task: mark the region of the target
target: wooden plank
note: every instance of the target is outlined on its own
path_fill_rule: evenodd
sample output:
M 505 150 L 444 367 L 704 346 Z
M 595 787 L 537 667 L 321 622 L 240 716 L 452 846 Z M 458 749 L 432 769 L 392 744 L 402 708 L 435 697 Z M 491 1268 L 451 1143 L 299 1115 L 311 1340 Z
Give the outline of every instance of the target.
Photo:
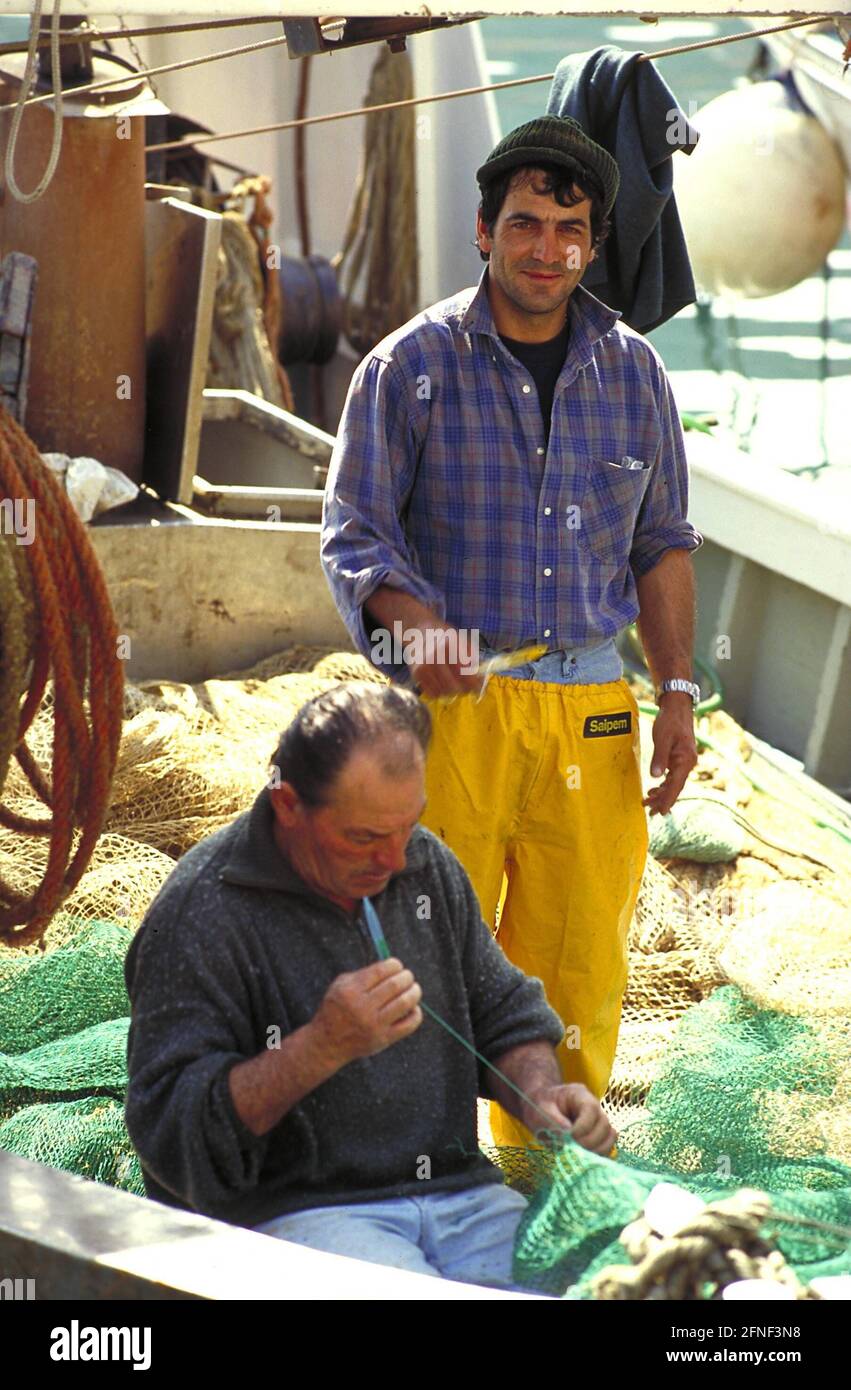
M 851 607 L 851 519 L 838 508 L 836 501 L 800 479 L 735 449 L 728 440 L 689 432 L 686 442 L 690 471 L 690 518 L 707 539 L 840 604 Z
M 222 216 L 173 197 L 145 203 L 145 239 L 147 382 L 146 428 L 143 479 L 164 499 L 191 505 L 198 452 L 217 273 L 217 259 L 221 236 Z
M 32 316 L 34 299 L 38 276 L 38 265 L 33 257 L 14 251 L 5 256 L 0 267 L 0 392 L 6 407 L 21 426 L 25 424 L 29 374 Z
M 145 1199 L 0 1151 L 0 1278 L 19 1282 L 20 1296 L 44 1300 L 282 1300 L 456 1300 L 527 1299 L 539 1296 L 509 1293 L 413 1273 L 314 1250 Z

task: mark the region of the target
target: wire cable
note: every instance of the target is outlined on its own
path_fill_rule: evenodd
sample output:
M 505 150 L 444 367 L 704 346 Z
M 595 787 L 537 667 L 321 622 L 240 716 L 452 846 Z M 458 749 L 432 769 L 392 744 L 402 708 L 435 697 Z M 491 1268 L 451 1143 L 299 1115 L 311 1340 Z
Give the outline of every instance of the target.
M 16 181 L 15 166 L 18 139 L 25 108 L 32 104 L 28 99 L 35 75 L 37 44 L 41 21 L 43 0 L 34 0 L 26 65 L 18 97 L 14 107 L 12 123 L 5 157 L 5 173 L 6 185 L 13 197 L 20 203 L 29 204 L 41 198 L 52 181 L 60 157 L 63 128 L 63 103 L 59 43 L 61 0 L 54 0 L 50 35 L 52 92 L 50 96 L 55 102 L 51 148 L 46 168 L 36 187 L 26 194 Z
M 141 77 L 144 81 L 168 72 L 178 71 L 223 59 L 250 54 L 287 44 L 286 37 L 277 37 L 255 43 L 150 68 L 143 68 L 137 73 L 132 73 L 76 86 L 69 90 L 75 97 L 107 88 L 126 84 L 129 78 Z M 25 106 L 37 105 L 54 100 L 54 92 L 49 92 L 26 101 Z M 184 140 L 175 142 L 179 145 L 193 142 Z M 57 9 L 62 0 L 55 0 Z M 157 149 L 163 147 L 155 146 L 147 149 Z
M 123 17 L 119 15 L 120 28 L 100 30 L 91 18 L 86 26 L 60 33 L 60 45 L 88 42 L 92 39 L 104 40 L 146 37 L 156 37 L 230 27 L 240 27 L 259 24 L 275 24 L 285 16 L 264 15 L 260 16 L 237 16 L 220 19 L 130 29 L 125 26 Z M 0 55 L 27 51 L 19 42 L 0 43 Z M 39 37 L 39 47 L 45 46 L 45 38 Z
M 146 147 L 146 153 L 208 143 L 218 140 L 239 138 L 289 129 L 302 125 L 319 123 L 409 106 L 445 100 L 553 80 L 553 72 L 491 84 L 485 84 L 438 94 L 382 104 L 377 107 L 361 107 L 341 112 L 276 123 L 261 127 L 200 137 L 194 140 L 187 137 Z M 759 37 L 789 29 L 819 25 L 832 20 L 831 15 L 821 15 L 734 35 L 724 36 L 646 53 L 639 53 L 637 61 L 642 62 Z M 219 60 L 260 51 L 287 43 L 285 36 L 151 68 L 140 70 L 138 75 L 145 79 Z M 77 86 L 73 90 L 76 96 L 121 84 L 126 78 L 114 78 Z M 54 93 L 48 93 L 25 101 L 24 105 L 33 105 L 54 99 Z M 56 0 L 57 8 L 62 0 Z
M 412 106 L 512 88 L 552 80 L 555 72 L 536 75 L 386 103 L 374 107 L 365 106 L 340 112 L 269 124 L 264 126 L 206 136 L 193 141 L 188 137 L 145 147 L 147 152 L 205 144 L 218 140 L 239 138 L 282 131 L 309 124 L 315 124 Z M 638 55 L 637 62 L 654 61 L 658 58 L 677 55 L 722 44 L 759 38 L 765 35 L 801 27 L 809 27 L 832 21 L 834 16 L 821 15 L 734 35 L 729 35 Z

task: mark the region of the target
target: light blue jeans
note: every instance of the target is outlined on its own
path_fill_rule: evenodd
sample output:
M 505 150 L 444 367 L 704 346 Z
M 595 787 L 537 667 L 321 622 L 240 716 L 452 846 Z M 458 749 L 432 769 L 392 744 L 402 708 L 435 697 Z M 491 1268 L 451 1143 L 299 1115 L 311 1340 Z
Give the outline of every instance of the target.
M 513 679 L 532 679 L 550 683 L 574 685 L 601 684 L 619 680 L 623 674 L 623 665 L 614 638 L 592 647 L 580 648 L 550 652 L 534 661 L 501 673 Z M 479 660 L 496 654 L 480 642 Z
M 515 1234 L 527 1202 L 520 1194 L 498 1182 L 452 1192 L 310 1209 L 278 1217 L 253 1228 L 258 1232 L 305 1246 L 422 1274 L 517 1291 L 519 1287 L 512 1280 L 512 1259 Z

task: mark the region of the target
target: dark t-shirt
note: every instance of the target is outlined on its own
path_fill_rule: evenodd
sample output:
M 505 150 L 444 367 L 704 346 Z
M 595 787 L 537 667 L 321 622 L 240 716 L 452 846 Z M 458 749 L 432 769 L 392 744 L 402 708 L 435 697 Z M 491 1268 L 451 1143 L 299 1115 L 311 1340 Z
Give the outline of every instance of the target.
M 555 386 L 564 364 L 569 336 L 569 323 L 566 319 L 564 327 L 555 337 L 544 342 L 522 342 L 500 334 L 501 340 L 512 354 L 524 365 L 535 381 L 544 422 L 546 440 L 549 435 L 552 406 Z

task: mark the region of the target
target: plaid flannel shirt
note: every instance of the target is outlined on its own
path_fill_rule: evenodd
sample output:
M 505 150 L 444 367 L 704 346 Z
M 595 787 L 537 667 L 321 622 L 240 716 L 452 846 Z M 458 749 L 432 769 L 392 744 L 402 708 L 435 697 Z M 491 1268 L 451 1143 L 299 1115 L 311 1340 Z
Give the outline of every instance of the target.
M 636 579 L 651 569 L 669 548 L 697 549 L 703 539 L 687 519 L 688 477 L 681 423 L 661 359 L 650 343 L 580 285 L 569 298 L 569 347 L 555 390 L 548 444 L 534 380 L 500 340 L 489 306 L 486 265 L 478 284 L 426 309 L 379 343 L 361 362 L 352 377 L 333 452 L 324 500 L 321 559 L 335 602 L 359 651 L 371 655 L 362 609 L 377 588 L 386 584 L 414 596 L 456 627 L 479 631 L 481 643 L 498 650 L 544 641 L 552 650 L 592 646 L 615 636 L 638 616 Z M 404 679 L 405 669 L 392 668 L 390 674 Z

